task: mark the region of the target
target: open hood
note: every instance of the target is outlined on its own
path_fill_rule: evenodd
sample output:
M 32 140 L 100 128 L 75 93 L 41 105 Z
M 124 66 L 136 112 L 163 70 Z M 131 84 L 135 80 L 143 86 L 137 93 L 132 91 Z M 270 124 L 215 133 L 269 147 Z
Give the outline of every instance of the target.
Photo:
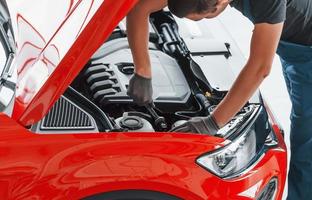
M 41 119 L 64 92 L 97 49 L 102 45 L 118 23 L 128 12 L 135 4 L 137 0 L 66 0 L 57 0 L 53 1 L 47 0 L 34 0 L 28 1 L 10 0 L 8 4 L 12 19 L 13 26 L 16 38 L 17 53 L 14 62 L 15 67 L 17 70 L 17 83 L 16 98 L 13 113 L 13 118 L 24 126 L 32 125 Z

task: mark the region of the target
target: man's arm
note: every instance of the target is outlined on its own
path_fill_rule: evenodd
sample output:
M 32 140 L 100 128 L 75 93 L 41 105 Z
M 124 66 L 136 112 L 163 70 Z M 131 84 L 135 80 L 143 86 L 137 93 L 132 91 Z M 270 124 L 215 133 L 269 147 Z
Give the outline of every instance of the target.
M 218 106 L 213 113 L 214 118 L 219 126 L 220 127 L 224 126 L 246 103 L 251 97 L 260 85 L 265 78 L 269 75 L 271 68 L 274 56 L 277 48 L 283 27 L 283 23 L 273 24 L 262 23 L 257 25 L 256 23 L 251 42 L 250 55 L 246 65 L 242 70 L 232 87 L 225 98 Z
M 127 31 L 129 43 L 132 52 L 135 68 L 137 74 L 146 78 L 151 78 L 151 67 L 150 58 L 148 53 L 149 31 L 149 15 L 153 12 L 160 10 L 167 5 L 167 0 L 140 0 L 127 16 Z

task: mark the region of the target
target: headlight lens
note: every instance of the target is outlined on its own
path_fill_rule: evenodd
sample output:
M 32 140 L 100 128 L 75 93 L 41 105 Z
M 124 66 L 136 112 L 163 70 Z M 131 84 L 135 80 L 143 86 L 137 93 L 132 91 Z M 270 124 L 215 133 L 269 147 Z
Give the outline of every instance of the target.
M 228 125 L 218 132 L 220 137 L 228 138 L 228 142 L 225 146 L 201 156 L 196 160 L 198 164 L 221 178 L 231 178 L 236 177 L 247 171 L 261 156 L 266 151 L 266 147 L 276 144 L 274 138 L 274 134 L 268 121 L 267 114 L 263 107 L 256 105 L 251 105 L 244 108 L 241 113 L 236 116 Z
M 247 167 L 250 162 L 254 159 L 257 154 L 256 149 L 256 134 L 254 130 L 251 130 L 242 135 L 236 140 L 232 142 L 228 145 L 219 149 L 211 154 L 207 154 L 197 159 L 197 163 L 206 168 L 212 172 L 220 177 L 227 177 L 236 173 L 237 173 Z

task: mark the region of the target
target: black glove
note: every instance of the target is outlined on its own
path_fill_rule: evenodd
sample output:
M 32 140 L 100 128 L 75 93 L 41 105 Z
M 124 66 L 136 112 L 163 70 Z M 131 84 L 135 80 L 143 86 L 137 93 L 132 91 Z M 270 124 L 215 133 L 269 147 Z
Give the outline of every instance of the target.
M 148 105 L 148 104 L 152 103 L 153 99 L 152 98 L 153 92 L 152 83 L 151 79 L 143 77 L 137 74 L 134 74 L 131 78 L 129 82 L 129 86 L 128 89 L 127 94 L 133 99 L 134 103 L 138 104 L 140 106 Z
M 212 115 L 210 115 L 206 117 L 194 117 L 192 118 L 188 121 L 183 124 L 173 128 L 171 131 L 172 132 L 182 132 L 199 133 L 212 135 L 216 135 L 219 129 L 219 128 Z

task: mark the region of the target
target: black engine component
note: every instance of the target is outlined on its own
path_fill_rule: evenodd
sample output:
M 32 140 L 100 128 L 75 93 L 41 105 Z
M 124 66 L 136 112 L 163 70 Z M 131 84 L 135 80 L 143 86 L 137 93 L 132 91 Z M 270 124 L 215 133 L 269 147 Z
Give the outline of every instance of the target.
M 147 105 L 146 108 L 147 110 L 150 114 L 154 120 L 155 125 L 159 131 L 162 131 L 167 130 L 168 126 L 164 117 L 159 116 L 154 109 L 154 104 L 150 104 L 152 105 Z
M 149 120 L 144 117 L 144 114 L 139 113 L 135 113 L 127 112 L 123 114 L 123 116 L 115 120 L 116 124 L 120 126 L 121 128 L 130 132 L 153 132 L 155 131 L 152 125 L 149 121 Z
M 126 128 L 130 130 L 137 130 L 143 128 L 143 122 L 141 118 L 134 116 L 127 116 L 129 117 L 124 117 L 120 122 L 120 124 L 122 128 Z
M 101 105 L 107 103 L 104 101 L 108 100 L 104 97 L 116 95 L 118 95 L 116 94 L 122 91 L 122 86 L 119 81 L 118 81 L 114 71 L 112 70 L 108 64 L 107 65 L 103 64 L 94 64 L 87 68 L 86 73 L 85 71 L 86 81 L 89 86 L 91 93 L 92 91 L 93 99 L 97 102 L 101 104 Z

